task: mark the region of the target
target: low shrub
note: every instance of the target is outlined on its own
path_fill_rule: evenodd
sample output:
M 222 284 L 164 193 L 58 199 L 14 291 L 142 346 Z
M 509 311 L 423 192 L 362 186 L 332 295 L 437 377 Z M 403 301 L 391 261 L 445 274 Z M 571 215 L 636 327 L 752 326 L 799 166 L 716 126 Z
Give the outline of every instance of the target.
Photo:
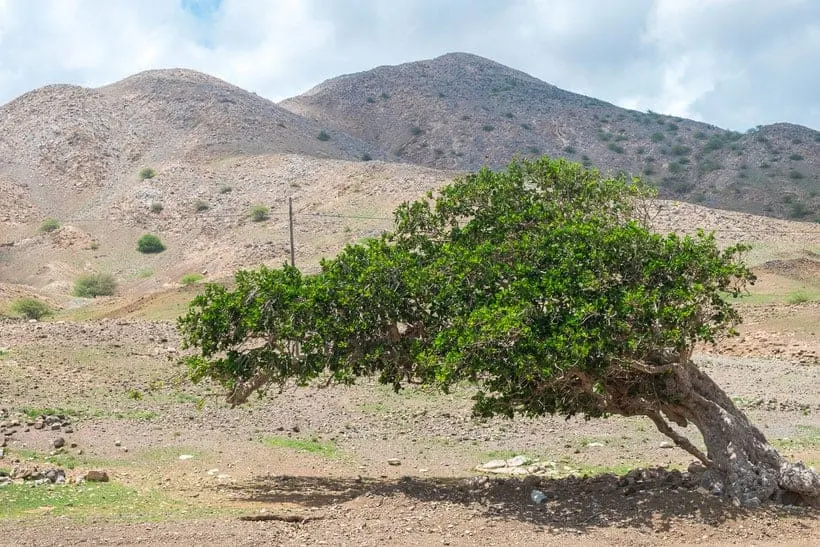
M 219 193 L 222 194 L 226 194 L 231 192 L 232 191 L 232 187 L 231 186 L 226 184 L 222 184 L 219 188 Z
M 194 204 L 194 208 L 196 212 L 201 212 L 205 211 L 209 209 L 209 205 L 206 201 L 202 200 L 197 200 Z
M 163 204 L 160 202 L 152 202 L 150 206 L 150 211 L 153 213 L 160 213 L 164 208 Z
M 156 172 L 153 168 L 149 167 L 145 167 L 139 171 L 138 177 L 142 180 L 151 179 L 156 176 Z
M 251 207 L 250 214 L 251 219 L 255 222 L 260 222 L 269 219 L 269 208 L 263 205 L 256 205 Z
M 39 228 L 39 232 L 46 233 L 54 231 L 60 228 L 60 224 L 59 221 L 53 218 L 45 218 L 42 222 Z
M 321 141 L 326 141 L 330 140 L 330 135 L 325 130 L 321 130 L 317 136 L 317 139 Z
M 112 274 L 105 273 L 96 273 L 84 275 L 75 280 L 73 294 L 78 297 L 89 298 L 93 298 L 99 296 L 109 296 L 114 294 L 116 287 L 116 282 Z
M 158 236 L 151 234 L 145 234 L 137 241 L 137 248 L 138 252 L 146 254 L 159 253 L 165 250 L 165 247 Z
M 46 303 L 34 298 L 24 298 L 15 301 L 11 306 L 11 311 L 16 314 L 27 319 L 31 319 L 38 320 L 52 313 L 50 308 Z

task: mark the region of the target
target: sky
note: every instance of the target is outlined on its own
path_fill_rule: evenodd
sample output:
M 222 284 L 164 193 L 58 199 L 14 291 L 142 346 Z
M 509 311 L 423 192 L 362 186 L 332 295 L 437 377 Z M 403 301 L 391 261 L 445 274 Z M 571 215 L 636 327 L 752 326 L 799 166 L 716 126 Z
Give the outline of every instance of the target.
M 820 0 L 0 0 L 0 105 L 31 89 L 60 82 L 96 88 L 147 69 L 182 67 L 202 71 L 275 101 L 297 95 L 334 76 L 435 57 L 455 51 L 477 54 L 525 72 L 564 89 L 605 100 L 624 107 L 691 118 L 739 131 L 783 120 L 820 130 Z

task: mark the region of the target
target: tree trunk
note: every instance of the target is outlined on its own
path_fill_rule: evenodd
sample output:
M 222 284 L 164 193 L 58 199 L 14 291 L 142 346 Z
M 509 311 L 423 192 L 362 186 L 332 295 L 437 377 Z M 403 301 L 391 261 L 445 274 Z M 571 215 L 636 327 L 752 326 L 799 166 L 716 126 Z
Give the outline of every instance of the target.
M 816 505 L 820 504 L 820 475 L 800 463 L 789 463 L 767 441 L 765 437 L 734 404 L 722 389 L 693 363 L 689 361 L 673 368 L 665 388 L 675 395 L 675 403 L 665 404 L 660 409 L 669 420 L 684 427 L 690 421 L 701 431 L 708 454 L 703 454 L 670 427 L 658 413 L 651 417 L 662 431 L 673 439 L 680 446 L 702 459 L 707 468 L 707 476 L 715 492 L 723 493 L 739 503 L 748 506 L 770 501 Z

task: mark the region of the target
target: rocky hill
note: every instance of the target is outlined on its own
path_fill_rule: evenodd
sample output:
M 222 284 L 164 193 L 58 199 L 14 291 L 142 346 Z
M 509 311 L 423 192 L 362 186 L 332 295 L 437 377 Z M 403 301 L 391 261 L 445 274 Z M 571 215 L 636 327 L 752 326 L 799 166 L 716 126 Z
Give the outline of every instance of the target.
M 304 94 L 281 102 L 283 107 L 326 126 L 353 135 L 397 157 L 401 161 L 439 168 L 471 171 L 485 165 L 500 167 L 516 154 L 523 158 L 545 154 L 561 156 L 614 172 L 623 171 L 646 178 L 658 186 L 662 197 L 680 199 L 713 207 L 802 220 L 820 220 L 820 132 L 788 123 L 765 126 L 743 134 L 686 119 L 623 109 L 605 102 L 566 91 L 525 74 L 476 55 L 453 53 L 435 59 L 375 69 L 328 80 Z
M 150 167 L 160 171 L 170 164 L 192 164 L 215 161 L 227 157 L 273 153 L 293 153 L 332 159 L 380 158 L 377 149 L 345 134 L 336 134 L 269 101 L 212 77 L 189 70 L 159 70 L 141 73 L 109 86 L 93 89 L 62 85 L 47 86 L 25 94 L 0 108 L 0 187 L 4 196 L 20 194 L 25 206 L 7 214 L 16 218 L 31 210 L 35 215 L 79 214 L 97 198 L 101 188 L 107 193 L 116 193 L 118 187 L 133 184 L 141 168 Z

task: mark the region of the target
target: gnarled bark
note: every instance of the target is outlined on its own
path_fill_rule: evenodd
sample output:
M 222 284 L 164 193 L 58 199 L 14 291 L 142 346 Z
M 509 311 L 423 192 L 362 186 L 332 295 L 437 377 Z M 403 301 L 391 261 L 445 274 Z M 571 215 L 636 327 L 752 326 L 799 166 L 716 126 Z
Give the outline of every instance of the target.
M 705 455 L 667 425 L 658 412 L 647 412 L 659 428 L 679 445 L 703 461 L 716 488 L 745 506 L 771 501 L 800 502 L 813 505 L 820 505 L 820 475 L 800 463 L 790 463 L 770 445 L 763 434 L 735 405 L 722 389 L 693 363 L 687 360 L 674 368 L 666 377 L 667 393 L 673 393 L 675 403 L 661 403 L 660 411 L 669 419 L 680 425 L 692 422 L 702 434 L 707 450 Z

